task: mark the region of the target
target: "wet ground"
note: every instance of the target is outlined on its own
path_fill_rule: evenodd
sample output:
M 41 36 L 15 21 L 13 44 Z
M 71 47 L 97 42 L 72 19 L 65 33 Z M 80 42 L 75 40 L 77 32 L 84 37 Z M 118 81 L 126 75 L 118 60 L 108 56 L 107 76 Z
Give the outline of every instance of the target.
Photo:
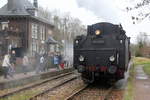
M 140 80 L 144 80 L 148 79 L 148 77 L 143 70 L 143 67 L 142 66 L 138 66 L 137 68 L 136 66 L 136 79 Z
M 135 84 L 135 96 L 134 100 L 150 100 L 150 80 L 148 76 L 148 75 L 145 74 L 143 70 L 143 66 L 137 66 L 136 69 Z
M 22 78 L 31 77 L 31 76 L 36 75 L 36 72 L 34 71 L 33 72 L 29 72 L 27 74 L 24 74 L 24 73 L 14 74 L 14 76 L 13 77 L 8 77 L 8 79 L 4 79 L 4 77 L 3 76 L 0 76 L 0 84 L 1 82 L 7 82 L 7 81 L 16 80 L 16 79 L 22 79 Z M 51 72 L 57 71 L 57 69 L 55 68 L 53 68 L 49 70 Z M 39 74 L 42 74 L 42 73 L 39 73 Z M 44 73 L 44 72 L 43 73 Z
M 118 89 L 125 89 L 127 85 L 129 74 L 129 70 L 125 73 L 125 78 L 120 80 L 115 84 L 117 90 Z M 128 68 L 129 66 L 128 70 L 129 69 L 131 68 L 129 67 L 133 67 L 133 62 L 130 62 Z

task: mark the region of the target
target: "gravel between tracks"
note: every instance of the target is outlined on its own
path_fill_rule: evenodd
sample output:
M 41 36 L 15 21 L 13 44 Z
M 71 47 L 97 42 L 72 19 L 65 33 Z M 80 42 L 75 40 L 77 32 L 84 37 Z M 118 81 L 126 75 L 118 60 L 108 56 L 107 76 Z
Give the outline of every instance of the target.
M 114 89 L 111 90 L 111 92 L 109 92 L 109 89 L 105 88 L 92 87 L 88 88 L 84 90 L 76 96 L 71 99 L 68 100 L 123 100 L 124 90 Z M 58 88 L 53 91 L 51 91 L 42 96 L 35 99 L 36 100 L 66 100 L 66 98 L 83 87 L 87 84 L 84 84 L 82 80 L 78 78 L 78 79 L 75 80 L 67 83 L 64 85 Z M 111 93 L 107 96 L 109 97 L 106 99 L 105 98 L 107 94 L 107 93 Z
M 84 90 L 80 93 L 79 94 L 74 96 L 73 98 L 69 99 L 70 100 L 123 100 L 123 96 L 124 92 L 123 90 L 118 90 L 112 89 L 109 93 L 109 89 L 105 88 L 101 88 L 93 87 L 92 86 Z M 107 95 L 107 99 L 106 97 Z
M 77 90 L 84 86 L 85 85 L 82 80 L 78 78 L 78 79 L 75 80 L 67 83 L 62 86 L 61 86 L 53 91 L 51 91 L 46 94 L 42 96 L 37 98 L 36 100 L 63 100 L 67 97 L 73 93 Z
M 53 80 L 61 77 L 66 76 L 69 74 L 71 74 L 71 72 L 69 73 L 62 74 L 55 76 L 54 76 L 50 78 L 42 80 L 42 79 L 37 81 L 37 82 L 26 84 L 28 85 L 24 85 L 13 88 L 8 89 L 0 90 L 0 98 L 1 98 L 14 94 L 28 89 L 31 88 L 35 87 L 41 84 L 49 82 Z
M 73 74 L 69 75 L 67 75 L 67 76 L 56 79 L 51 81 L 38 86 L 32 88 L 18 93 L 14 95 L 9 97 L 10 98 L 12 98 L 16 96 L 17 94 L 17 98 L 24 97 L 22 96 L 29 98 L 27 100 L 34 95 L 35 95 L 41 92 L 42 91 L 46 90 L 47 88 L 51 88 L 55 86 L 61 82 L 62 81 L 72 77 L 75 77 L 75 75 Z M 9 99 L 12 100 L 14 99 Z

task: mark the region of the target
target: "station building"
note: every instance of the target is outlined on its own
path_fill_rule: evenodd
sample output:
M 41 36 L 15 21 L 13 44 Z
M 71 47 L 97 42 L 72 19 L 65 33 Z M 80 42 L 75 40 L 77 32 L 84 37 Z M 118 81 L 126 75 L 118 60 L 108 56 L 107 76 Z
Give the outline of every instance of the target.
M 46 41 L 49 41 L 49 37 L 53 34 L 54 25 L 51 24 L 50 21 L 43 17 L 38 8 L 38 1 L 36 0 L 34 0 L 33 4 L 27 0 L 8 0 L 7 4 L 0 8 L 0 54 L 4 54 L 9 51 L 7 50 L 14 49 L 18 50 L 18 52 L 27 52 L 32 55 L 34 55 L 35 52 L 48 52 L 49 44 L 53 43 L 53 41 L 50 43 Z M 55 40 L 54 43 L 56 42 Z

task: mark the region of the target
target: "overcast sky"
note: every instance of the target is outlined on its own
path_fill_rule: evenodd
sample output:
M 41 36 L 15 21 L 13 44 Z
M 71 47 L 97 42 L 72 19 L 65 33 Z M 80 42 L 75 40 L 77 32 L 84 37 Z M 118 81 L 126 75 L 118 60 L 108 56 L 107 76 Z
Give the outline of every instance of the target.
M 135 42 L 135 38 L 134 37 L 140 32 L 150 32 L 149 28 L 150 24 L 149 20 L 147 19 L 146 19 L 142 22 L 140 24 L 134 25 L 132 24 L 131 15 L 135 13 L 133 12 L 128 13 L 124 11 L 124 9 L 127 5 L 129 6 L 133 6 L 134 4 L 135 3 L 140 1 L 142 0 L 37 0 L 39 1 L 39 5 L 50 10 L 58 9 L 62 12 L 70 12 L 71 15 L 80 19 L 83 23 L 85 25 L 91 24 L 99 22 L 105 22 L 103 21 L 110 22 L 116 24 L 117 24 L 121 23 L 126 31 L 128 36 L 129 36 L 134 38 L 131 38 L 132 42 Z M 5 3 L 6 5 L 7 0 L 0 0 L 1 1 L 0 6 L 1 8 Z M 34 0 L 29 0 L 32 1 Z

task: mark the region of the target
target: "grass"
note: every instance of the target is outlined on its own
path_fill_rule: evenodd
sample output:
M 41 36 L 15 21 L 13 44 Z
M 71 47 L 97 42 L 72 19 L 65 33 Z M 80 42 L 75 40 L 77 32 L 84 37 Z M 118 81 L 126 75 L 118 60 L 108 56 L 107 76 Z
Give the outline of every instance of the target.
M 150 75 L 150 59 L 148 58 L 139 57 L 135 57 L 134 59 L 133 57 L 133 65 L 130 70 L 130 75 L 128 79 L 127 90 L 124 97 L 124 100 L 134 100 L 134 87 L 135 89 L 134 84 L 134 79 L 135 71 L 135 67 L 139 65 L 143 65 L 143 68 L 146 74 Z
M 150 63 L 146 64 L 145 64 L 143 68 L 146 74 L 150 76 Z
M 146 74 L 150 75 L 150 59 L 148 58 L 147 58 L 138 57 L 134 58 L 134 64 L 137 65 L 143 65 L 143 68 Z
M 136 58 L 133 58 L 134 65 L 136 66 L 137 65 L 141 65 L 150 64 L 150 59 L 148 58 L 138 57 L 134 57 Z
M 0 100 L 28 100 L 34 95 L 38 93 L 37 91 L 36 93 L 36 89 L 35 91 L 27 91 L 23 93 L 21 93 L 11 96 L 7 98 L 1 99 Z

